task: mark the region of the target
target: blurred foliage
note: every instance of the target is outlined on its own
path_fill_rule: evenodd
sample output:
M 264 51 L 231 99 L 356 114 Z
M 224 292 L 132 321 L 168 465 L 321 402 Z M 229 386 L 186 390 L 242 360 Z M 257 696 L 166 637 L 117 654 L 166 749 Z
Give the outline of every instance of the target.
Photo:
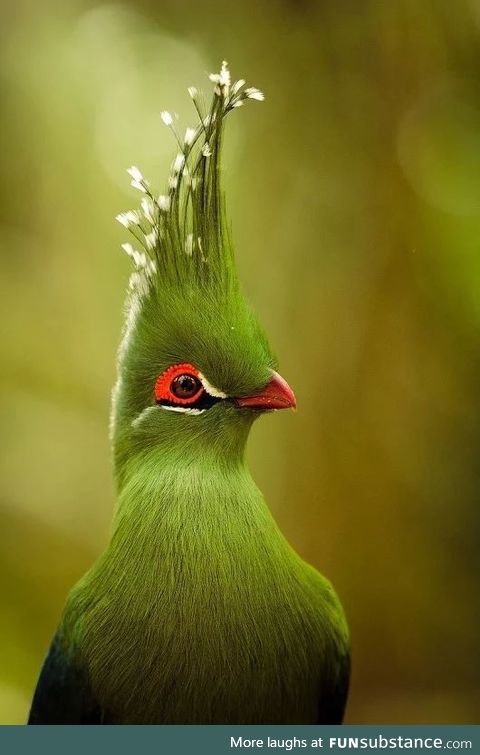
M 95 0 L 19 0 L 1 7 L 0 43 L 2 175 L 0 212 L 2 269 L 0 307 L 2 325 L 0 507 L 0 722 L 23 722 L 35 679 L 67 592 L 107 541 L 113 500 L 107 431 L 109 403 L 129 263 L 116 249 L 125 236 L 112 218 L 133 202 L 124 169 L 134 162 L 161 186 L 175 148 L 158 115 L 163 107 L 191 116 L 187 85 L 207 85 L 206 76 L 226 56 L 234 73 L 267 92 L 266 103 L 240 112 L 228 126 L 225 167 L 229 207 L 243 280 L 281 358 L 282 371 L 298 393 L 299 413 L 267 417 L 255 428 L 249 451 L 254 474 L 292 545 L 333 580 L 347 609 L 353 639 L 354 671 L 347 721 L 369 723 L 480 723 L 479 633 L 480 353 L 480 0 L 400 0 L 394 3 L 369 0 L 245 0 L 241 3 L 136 0 L 104 5 Z

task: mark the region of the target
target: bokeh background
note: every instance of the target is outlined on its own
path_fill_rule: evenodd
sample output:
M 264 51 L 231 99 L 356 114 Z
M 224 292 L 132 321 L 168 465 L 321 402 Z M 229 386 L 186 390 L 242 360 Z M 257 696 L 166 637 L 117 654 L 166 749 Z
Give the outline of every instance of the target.
M 253 471 L 286 535 L 299 552 L 332 579 L 347 610 L 353 641 L 353 680 L 346 721 L 353 723 L 480 723 L 479 605 L 480 373 L 480 0 L 377 0 L 202 0 L 133 0 L 112 4 L 90 0 L 2 0 L 0 14 L 1 139 L 0 228 L 1 416 L 0 511 L 0 723 L 23 723 L 41 661 L 70 587 L 106 545 L 114 499 L 107 432 L 110 396 L 129 262 L 118 249 L 127 236 L 112 218 L 137 201 L 124 170 L 134 162 L 161 188 L 176 148 L 158 116 L 163 107 L 179 113 L 182 125 L 194 116 L 186 90 L 189 84 L 209 87 L 207 76 L 226 56 L 233 73 L 266 92 L 265 104 L 251 103 L 230 119 L 226 141 L 225 182 L 243 282 L 277 349 L 283 373 L 298 393 L 299 412 L 266 417 L 255 426 L 249 450 Z

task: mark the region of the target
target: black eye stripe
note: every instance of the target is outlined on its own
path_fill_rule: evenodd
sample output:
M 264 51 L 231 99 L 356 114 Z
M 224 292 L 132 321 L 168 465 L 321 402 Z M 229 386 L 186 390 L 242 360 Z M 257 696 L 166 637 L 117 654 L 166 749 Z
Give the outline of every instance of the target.
M 204 390 L 197 400 L 188 404 L 181 404 L 165 399 L 157 400 L 157 405 L 166 406 L 184 409 L 196 409 L 203 410 L 211 408 L 215 404 L 225 399 L 212 396 Z

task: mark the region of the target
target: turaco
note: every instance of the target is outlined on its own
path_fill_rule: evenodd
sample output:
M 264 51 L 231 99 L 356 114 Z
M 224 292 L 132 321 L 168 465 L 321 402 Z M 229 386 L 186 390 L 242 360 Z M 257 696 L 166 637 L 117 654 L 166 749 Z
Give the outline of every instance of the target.
M 132 232 L 137 246 L 123 245 L 136 267 L 130 278 L 124 331 L 118 355 L 118 375 L 112 402 L 112 442 L 118 495 L 111 539 L 105 552 L 72 590 L 39 678 L 28 723 L 36 724 L 287 724 L 342 723 L 349 679 L 349 640 L 343 610 L 330 583 L 296 554 L 279 530 L 245 463 L 245 447 L 252 424 L 262 413 L 296 406 L 293 391 L 276 371 L 277 364 L 258 320 L 244 299 L 237 276 L 221 186 L 220 158 L 225 117 L 250 100 L 263 100 L 263 93 L 240 80 L 232 84 L 225 62 L 219 73 L 210 75 L 214 91 L 209 109 L 197 89 L 189 89 L 199 120 L 180 137 L 168 111 L 161 118 L 173 130 L 180 146 L 164 194 L 157 196 L 136 166 L 129 170 L 133 185 L 142 195 L 140 208 L 118 215 L 118 220 Z

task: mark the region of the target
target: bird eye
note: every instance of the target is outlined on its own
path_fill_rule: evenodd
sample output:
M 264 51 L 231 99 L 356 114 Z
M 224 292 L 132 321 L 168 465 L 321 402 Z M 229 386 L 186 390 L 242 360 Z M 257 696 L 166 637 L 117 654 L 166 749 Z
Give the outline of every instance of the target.
M 193 364 L 185 363 L 173 365 L 166 369 L 156 380 L 154 391 L 156 403 L 167 409 L 171 409 L 178 412 L 180 411 L 201 413 L 212 406 L 220 400 L 227 397 L 210 385 Z
M 190 399 L 192 398 L 201 391 L 203 386 L 198 378 L 189 374 L 181 374 L 174 378 L 171 384 L 170 389 L 174 396 L 180 399 Z

